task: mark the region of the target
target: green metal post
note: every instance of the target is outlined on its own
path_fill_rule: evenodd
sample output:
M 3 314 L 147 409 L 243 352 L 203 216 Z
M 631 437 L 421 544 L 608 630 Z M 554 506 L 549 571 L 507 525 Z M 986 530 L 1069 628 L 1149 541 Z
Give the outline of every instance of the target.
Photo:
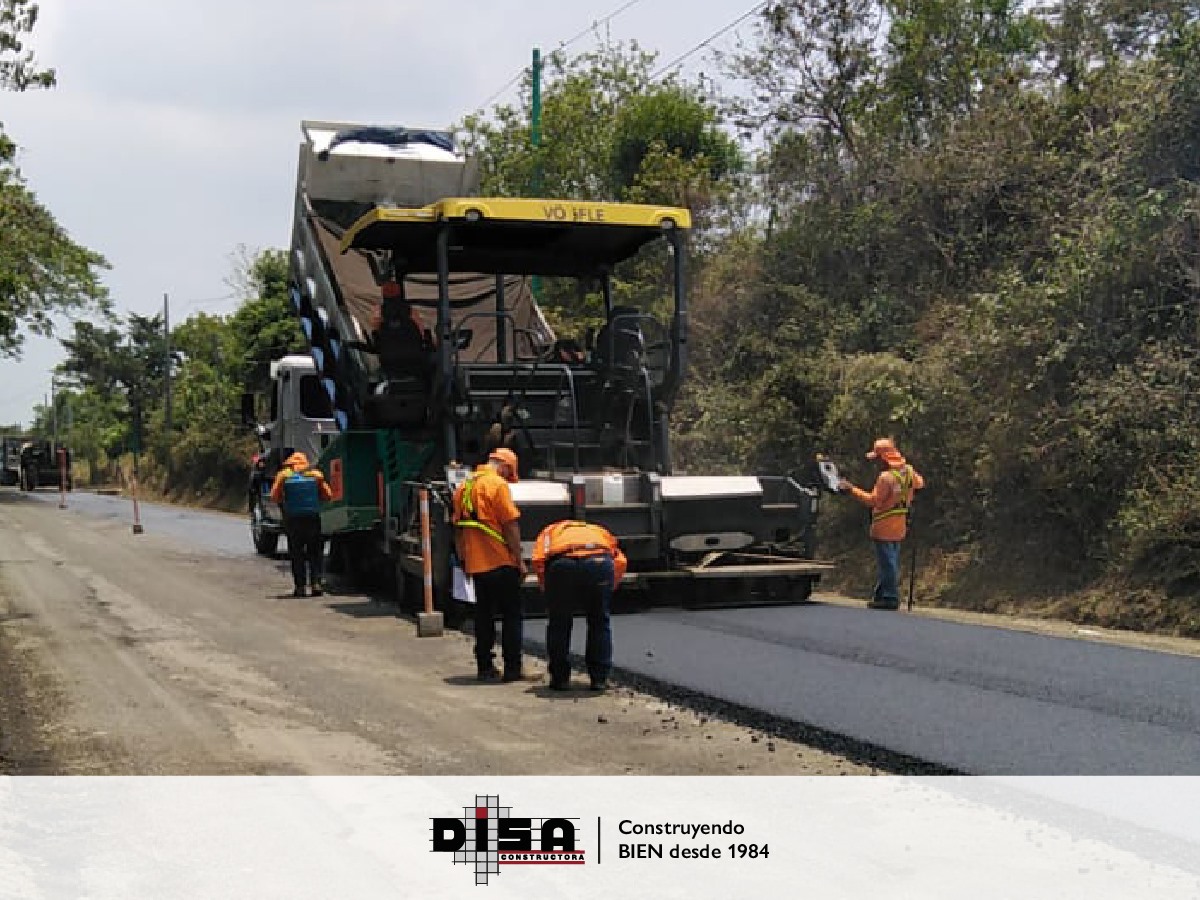
M 542 66 L 540 49 L 535 47 L 532 52 L 532 73 L 531 77 L 532 87 L 531 110 L 531 145 L 535 151 L 541 146 L 541 115 L 542 111 L 541 82 Z M 540 194 L 542 186 L 542 166 L 535 153 L 535 167 L 533 177 L 533 192 L 535 196 Z

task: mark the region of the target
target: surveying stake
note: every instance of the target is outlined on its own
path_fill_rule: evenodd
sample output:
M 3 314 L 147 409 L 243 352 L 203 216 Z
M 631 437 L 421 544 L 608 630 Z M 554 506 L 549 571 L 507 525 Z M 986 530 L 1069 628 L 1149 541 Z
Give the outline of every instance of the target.
M 131 493 L 133 508 L 133 515 L 134 519 L 132 529 L 132 534 L 142 534 L 144 530 L 140 520 L 140 515 L 138 497 L 138 486 L 136 474 L 130 476 Z
M 64 509 L 67 507 L 66 498 L 66 485 L 67 479 L 66 452 L 65 448 L 59 447 L 57 451 L 59 465 L 60 497 L 59 509 Z

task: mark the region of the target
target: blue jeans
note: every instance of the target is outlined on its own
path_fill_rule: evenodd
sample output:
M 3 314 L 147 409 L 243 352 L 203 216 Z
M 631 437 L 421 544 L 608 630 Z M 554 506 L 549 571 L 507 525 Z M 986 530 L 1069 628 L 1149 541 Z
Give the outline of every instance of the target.
M 878 573 L 878 578 L 873 597 L 875 603 L 899 605 L 899 576 L 901 543 L 897 541 L 876 541 L 874 543 Z
M 594 682 L 608 679 L 612 665 L 611 601 L 613 589 L 614 565 L 611 556 L 603 554 L 581 558 L 561 557 L 548 561 L 545 572 L 545 595 L 548 620 L 546 637 L 549 674 L 552 682 L 567 681 L 570 675 L 570 642 L 574 616 L 578 604 L 587 615 L 587 631 L 585 661 L 589 676 Z

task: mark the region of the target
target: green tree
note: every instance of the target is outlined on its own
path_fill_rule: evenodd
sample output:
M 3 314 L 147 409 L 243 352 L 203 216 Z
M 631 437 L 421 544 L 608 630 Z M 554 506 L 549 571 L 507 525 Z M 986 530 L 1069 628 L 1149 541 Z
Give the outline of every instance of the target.
M 226 373 L 243 391 L 264 392 L 268 387 L 270 362 L 290 353 L 305 351 L 306 343 L 297 318 L 293 312 L 288 293 L 288 259 L 286 251 L 268 249 L 243 259 L 234 276 L 233 285 L 244 299 L 236 311 L 226 322 L 230 337 Z
M 1040 19 L 1021 11 L 1024 4 L 1016 0 L 886 0 L 886 11 L 891 23 L 879 92 L 881 128 L 902 130 L 908 140 L 918 142 L 943 133 L 947 126 L 972 112 L 984 91 L 1001 83 L 1026 78 L 1027 68 L 1042 45 L 1044 26 Z
M 0 255 L 0 357 L 18 355 L 23 341 L 22 328 L 39 335 L 53 334 L 53 316 L 107 308 L 107 296 L 98 279 L 98 270 L 108 267 L 102 256 L 75 244 L 30 191 L 14 162 L 16 146 L 8 135 L 0 132 Z M 36 23 L 39 6 L 29 0 L 0 0 L 0 89 L 17 91 L 54 85 L 54 70 L 39 69 L 31 52 L 25 50 L 23 42 Z
M 643 50 L 636 44 L 613 43 L 574 57 L 556 52 L 546 62 L 542 95 L 542 145 L 531 147 L 529 86 L 527 74 L 521 102 L 467 117 L 461 127 L 464 147 L 481 161 L 483 192 L 509 196 L 542 195 L 584 200 L 638 202 L 687 206 L 701 232 L 729 190 L 729 176 L 744 167 L 737 143 L 724 131 L 717 107 L 699 89 L 672 78 L 655 78 L 655 54 Z M 541 299 L 555 328 L 581 334 L 586 327 L 600 325 L 602 305 L 598 292 L 579 294 L 576 286 L 547 282 Z M 664 256 L 630 263 L 614 274 L 617 301 L 650 310 L 665 303 Z
M 228 317 L 199 315 L 182 322 L 172 331 L 172 345 L 178 355 L 178 371 L 174 381 L 174 433 L 160 454 L 171 453 L 173 488 L 194 490 L 210 497 L 233 494 L 244 489 L 247 460 L 253 451 L 254 439 L 238 427 L 239 395 L 245 391 L 264 393 L 269 387 L 269 363 L 289 353 L 303 352 L 306 344 L 288 297 L 288 254 L 279 250 L 250 251 L 239 247 L 230 281 L 231 287 L 244 298 L 236 311 Z
M 160 407 L 164 396 L 167 365 L 163 319 L 158 315 L 147 317 L 131 313 L 126 320 L 124 329 L 97 326 L 82 320 L 74 324 L 74 337 L 60 340 L 68 355 L 59 368 L 80 386 L 107 395 L 119 395 L 124 401 L 129 424 L 128 447 L 137 453 L 145 449 L 146 426 L 149 413 Z
M 545 66 L 542 94 L 542 141 L 538 149 L 531 146 L 528 73 L 519 105 L 499 105 L 487 113 L 468 116 L 461 125 L 464 147 L 481 161 L 484 193 L 527 197 L 540 179 L 541 195 L 586 200 L 624 200 L 637 184 L 647 158 L 668 153 L 689 164 L 687 176 L 667 202 L 681 202 L 686 188 L 686 178 L 716 180 L 741 166 L 741 155 L 734 141 L 721 129 L 718 111 L 699 91 L 676 80 L 653 78 L 656 55 L 631 44 L 613 43 L 574 57 L 552 53 Z

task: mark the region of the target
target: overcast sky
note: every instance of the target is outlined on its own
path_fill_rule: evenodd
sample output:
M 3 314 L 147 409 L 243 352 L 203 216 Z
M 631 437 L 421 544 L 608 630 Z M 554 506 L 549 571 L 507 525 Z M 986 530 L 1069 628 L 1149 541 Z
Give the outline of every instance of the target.
M 635 39 L 666 66 L 757 5 L 749 0 L 633 0 L 563 0 L 56 0 L 40 0 L 41 18 L 29 43 L 42 65 L 56 68 L 59 85 L 52 90 L 0 95 L 0 122 L 22 149 L 18 160 L 30 186 L 76 241 L 103 254 L 113 267 L 104 277 L 119 310 L 150 314 L 161 310 L 163 294 L 170 293 L 172 323 L 199 312 L 229 313 L 237 306 L 226 283 L 238 245 L 256 249 L 288 246 L 300 120 L 305 118 L 446 128 L 489 99 L 528 63 L 534 45 L 545 53 L 621 9 L 601 30 L 613 40 Z M 58 341 L 29 337 L 21 361 L 0 360 L 0 423 L 30 423 L 33 405 L 49 392 L 50 370 L 63 356 Z M 752 17 L 711 44 L 719 48 L 753 34 Z M 688 57 L 683 72 L 714 71 L 707 48 Z M 571 53 L 596 45 L 590 33 L 570 46 Z M 515 84 L 496 101 L 517 100 Z

